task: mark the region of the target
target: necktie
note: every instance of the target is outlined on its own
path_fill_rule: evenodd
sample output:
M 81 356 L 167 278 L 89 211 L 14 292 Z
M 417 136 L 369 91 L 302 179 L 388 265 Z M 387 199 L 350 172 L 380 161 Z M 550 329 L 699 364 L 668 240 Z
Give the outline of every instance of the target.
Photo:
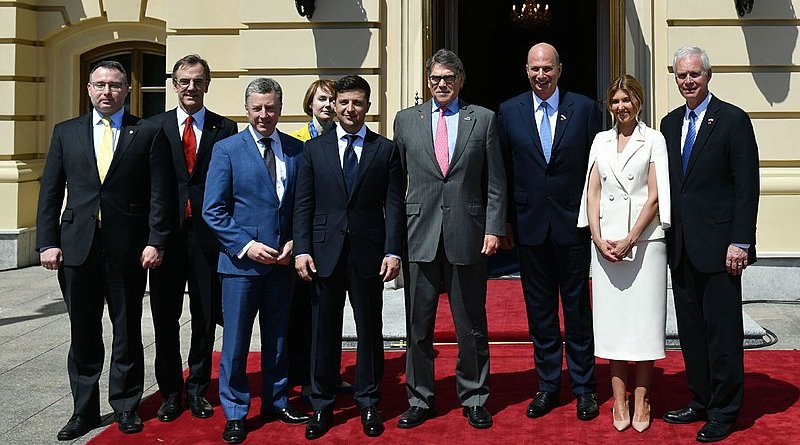
M 261 141 L 265 147 L 263 158 L 273 185 L 276 185 L 276 177 L 277 179 L 275 154 L 271 146 L 272 140 L 269 138 L 262 138 Z
M 185 121 L 183 134 L 182 137 L 182 144 L 184 156 L 185 156 L 186 164 L 189 175 L 192 174 L 196 159 L 196 146 L 197 148 L 196 136 L 192 125 L 194 120 L 192 116 L 188 116 Z M 185 218 L 189 218 L 191 215 L 191 205 L 188 199 L 185 209 Z
M 446 175 L 449 167 L 449 151 L 447 123 L 446 124 L 445 115 L 446 107 L 443 106 L 439 108 L 440 116 L 437 126 L 434 144 L 435 154 L 438 164 L 443 175 Z
M 696 137 L 696 126 L 695 122 L 697 117 L 694 111 L 690 111 L 689 116 L 689 120 L 687 133 L 684 144 L 682 154 L 681 153 L 682 169 L 683 173 L 686 172 L 694 141 Z
M 104 127 L 103 135 L 98 148 L 97 157 L 97 166 L 101 184 L 105 180 L 113 155 L 113 136 L 110 118 L 104 116 L 101 120 Z
M 359 136 L 355 135 L 346 135 L 348 142 L 343 155 L 343 175 L 348 195 L 351 193 L 357 172 L 358 166 L 358 160 L 353 145 Z
M 546 101 L 542 101 L 540 107 L 543 113 L 539 129 L 540 140 L 546 162 L 550 162 L 552 146 L 552 135 L 549 116 L 548 115 L 548 104 Z

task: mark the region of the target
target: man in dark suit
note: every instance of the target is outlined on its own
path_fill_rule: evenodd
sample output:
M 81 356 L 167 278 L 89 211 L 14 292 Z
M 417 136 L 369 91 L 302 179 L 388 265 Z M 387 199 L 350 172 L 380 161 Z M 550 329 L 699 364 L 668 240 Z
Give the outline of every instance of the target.
M 142 431 L 142 422 L 136 412 L 143 392 L 144 362 L 141 334 L 142 300 L 145 288 L 146 270 L 157 266 L 161 263 L 170 228 L 170 219 L 174 193 L 170 176 L 172 166 L 165 137 L 158 126 L 125 112 L 123 107 L 129 88 L 125 69 L 116 61 L 101 61 L 91 69 L 87 89 L 93 108 L 89 114 L 57 124 L 54 129 L 40 188 L 37 222 L 37 247 L 42 265 L 49 270 L 58 270 L 58 278 L 70 318 L 71 334 L 68 368 L 74 402 L 73 416 L 58 434 L 58 440 L 74 440 L 100 424 L 99 381 L 103 366 L 102 313 L 106 301 L 114 330 L 109 385 L 109 401 L 123 434 Z M 66 184 L 67 202 L 62 214 Z
M 664 414 L 664 421 L 681 424 L 707 420 L 695 438 L 701 442 L 712 442 L 724 439 L 732 432 L 742 404 L 744 379 L 741 274 L 746 267 L 756 261 L 756 224 L 759 194 L 759 167 L 758 150 L 752 124 L 746 112 L 713 96 L 707 89 L 712 73 L 708 55 L 699 47 L 683 47 L 674 54 L 673 69 L 678 88 L 687 103 L 668 114 L 661 122 L 661 131 L 666 139 L 669 160 L 672 204 L 672 227 L 668 233 L 667 242 L 679 335 L 689 387 L 694 396 L 686 408 Z
M 406 282 L 407 347 L 406 386 L 410 407 L 397 421 L 400 428 L 416 427 L 435 414 L 433 330 L 440 290 L 448 292 L 458 342 L 459 358 L 456 367 L 456 386 L 463 413 L 474 428 L 489 428 L 492 424 L 492 416 L 484 406 L 489 395 L 489 353 L 485 305 L 488 257 L 495 253 L 505 232 L 506 184 L 494 113 L 484 108 L 465 103 L 457 97 L 465 79 L 463 64 L 453 52 L 442 48 L 428 60 L 426 68 L 432 100 L 399 112 L 394 121 L 394 135 L 408 179 L 406 207 L 408 254 L 408 278 Z
M 398 151 L 392 142 L 368 129 L 364 123 L 370 104 L 370 85 L 360 76 L 346 76 L 336 82 L 334 104 L 339 124 L 336 129 L 306 143 L 303 162 L 298 173 L 295 210 L 296 269 L 299 276 L 315 285 L 312 303 L 311 401 L 315 411 L 306 428 L 306 437 L 311 440 L 323 436 L 332 425 L 332 410 L 339 381 L 343 308 L 347 290 L 353 310 L 358 338 L 354 400 L 360 409 L 364 434 L 377 437 L 385 430 L 377 408 L 383 371 L 382 302 L 383 283 L 399 275 L 404 228 L 403 208 L 404 182 Z
M 572 392 L 577 396 L 577 418 L 588 421 L 599 414 L 595 393 L 593 329 L 588 287 L 590 256 L 590 237 L 587 230 L 577 228 L 577 217 L 591 144 L 601 125 L 599 109 L 594 101 L 584 96 L 559 89 L 557 85 L 562 69 L 558 53 L 550 44 L 540 43 L 532 47 L 528 54 L 526 70 L 533 91 L 526 92 L 501 104 L 498 115 L 499 127 L 509 179 L 509 200 L 514 199 L 509 213 L 514 235 L 504 240 L 505 247 L 513 247 L 515 237 L 518 250 L 522 285 L 540 388 L 526 410 L 527 417 L 541 417 L 558 405 L 563 351 L 558 310 L 560 294 L 564 316 L 567 362 Z
M 282 89 L 274 79 L 257 78 L 245 90 L 245 110 L 250 124 L 242 132 L 216 143 L 208 172 L 203 207 L 203 218 L 221 243 L 218 268 L 221 278 L 224 327 L 220 375 L 220 399 L 227 421 L 222 437 L 226 443 L 240 443 L 246 438 L 245 419 L 249 410 L 251 397 L 246 372 L 246 364 L 255 316 L 259 315 L 263 388 L 261 416 L 265 422 L 276 420 L 292 424 L 306 423 L 309 415 L 295 413 L 288 403 L 287 392 L 288 368 L 285 353 L 285 341 L 294 275 L 291 265 L 293 248 L 292 219 L 297 166 L 302 153 L 302 143 L 276 130 L 282 107 Z
M 192 53 L 180 59 L 173 65 L 172 84 L 178 98 L 178 107 L 148 119 L 161 127 L 170 145 L 175 176 L 177 183 L 177 205 L 172 213 L 176 227 L 167 244 L 167 253 L 161 266 L 150 271 L 150 299 L 156 343 L 155 374 L 163 402 L 157 413 L 157 419 L 166 422 L 176 419 L 182 411 L 181 397 L 184 387 L 183 370 L 179 336 L 184 290 L 188 282 L 189 304 L 191 315 L 191 340 L 188 358 L 189 373 L 185 386 L 188 406 L 195 417 L 208 418 L 214 413 L 205 396 L 211 377 L 211 358 L 215 335 L 216 322 L 221 319 L 221 292 L 217 266 L 220 244 L 201 217 L 206 177 L 214 143 L 237 133 L 236 123 L 204 108 L 204 96 L 212 79 L 207 61 Z

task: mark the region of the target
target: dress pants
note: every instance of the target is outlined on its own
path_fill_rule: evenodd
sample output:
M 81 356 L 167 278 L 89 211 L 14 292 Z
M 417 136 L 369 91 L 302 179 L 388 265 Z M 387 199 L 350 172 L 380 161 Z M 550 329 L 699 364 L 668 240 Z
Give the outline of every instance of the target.
M 120 262 L 109 258 L 103 246 L 102 231 L 98 227 L 95 231 L 89 254 L 85 262 L 79 266 L 64 266 L 59 269 L 58 278 L 70 319 L 71 340 L 67 363 L 74 404 L 73 414 L 96 418 L 100 418 L 99 391 L 99 379 L 103 368 L 104 354 L 102 318 L 105 300 L 113 327 L 112 351 L 109 373 L 109 402 L 116 413 L 137 409 L 142 396 L 144 375 L 144 360 L 141 333 L 142 302 L 146 279 L 146 274 L 138 262 L 138 255 Z
M 183 310 L 184 290 L 188 281 L 189 307 L 191 314 L 191 340 L 188 358 L 189 374 L 186 380 L 186 392 L 188 396 L 204 396 L 210 384 L 212 352 L 214 343 L 216 322 L 221 318 L 221 286 L 217 270 L 219 250 L 209 249 L 198 241 L 195 224 L 204 224 L 190 217 L 184 221 L 180 231 L 172 236 L 166 248 L 164 260 L 161 266 L 150 271 L 150 301 L 155 333 L 156 354 L 155 359 L 155 374 L 161 394 L 165 397 L 170 394 L 182 392 L 184 384 L 181 352 L 179 319 Z
M 732 276 L 725 271 L 706 273 L 698 271 L 690 261 L 685 245 L 682 250 L 683 254 L 678 265 L 672 272 L 672 281 L 681 350 L 684 358 L 689 388 L 694 396 L 689 406 L 697 410 L 705 410 L 709 419 L 729 423 L 736 421 L 743 399 L 744 371 L 743 360 L 743 333 L 741 276 Z
M 222 351 L 220 365 L 220 400 L 227 420 L 240 420 L 246 418 L 250 407 L 251 395 L 246 370 L 251 337 L 256 313 L 259 317 L 261 340 L 261 370 L 263 385 L 262 407 L 284 408 L 288 406 L 287 398 L 288 372 L 285 351 L 286 334 L 295 268 L 288 266 L 273 266 L 267 274 L 249 276 L 221 274 L 222 286 L 222 301 L 224 325 Z
M 346 238 L 345 246 L 333 273 L 328 277 L 313 277 L 316 290 L 311 299 L 312 318 L 311 403 L 315 411 L 333 407 L 337 388 L 340 383 L 340 370 L 343 312 L 347 290 L 353 311 L 358 341 L 356 361 L 356 375 L 354 385 L 354 400 L 359 407 L 376 406 L 380 399 L 380 389 L 384 368 L 384 357 L 382 327 L 383 283 L 379 274 L 380 264 L 375 264 L 375 275 L 363 277 L 356 268 Z
M 543 244 L 536 246 L 518 245 L 520 264 L 521 280 L 531 338 L 534 346 L 534 361 L 539 380 L 539 390 L 558 393 L 560 388 L 564 340 L 561 335 L 559 319 L 559 294 L 563 311 L 567 362 L 572 392 L 576 395 L 595 391 L 596 383 L 594 374 L 595 362 L 592 320 L 588 285 L 591 254 L 589 241 L 576 245 L 562 246 L 555 244 L 549 233 Z
M 434 387 L 434 359 L 433 336 L 440 291 L 443 287 L 448 294 L 451 312 L 455 327 L 459 352 L 456 364 L 456 389 L 461 404 L 467 407 L 484 405 L 489 395 L 489 349 L 487 333 L 486 302 L 487 263 L 486 258 L 476 264 L 454 265 L 447 260 L 441 238 L 436 256 L 432 262 L 410 262 L 408 268 L 406 303 L 408 341 L 406 363 L 406 388 L 410 406 L 429 408 L 435 407 Z

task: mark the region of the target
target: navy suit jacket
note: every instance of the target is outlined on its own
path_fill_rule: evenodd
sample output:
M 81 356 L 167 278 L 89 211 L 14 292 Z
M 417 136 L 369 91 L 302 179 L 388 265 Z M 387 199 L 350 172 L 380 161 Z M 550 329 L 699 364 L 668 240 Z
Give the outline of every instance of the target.
M 498 115 L 498 125 L 508 178 L 510 204 L 508 213 L 519 245 L 542 245 L 550 229 L 551 238 L 557 245 L 578 245 L 588 240 L 588 231 L 577 228 L 577 219 L 592 141 L 601 128 L 601 118 L 599 110 L 594 101 L 582 95 L 561 90 L 550 161 L 546 163 L 535 120 L 532 92 L 528 91 L 501 104 Z
M 295 210 L 295 235 L 294 254 L 312 254 L 319 276 L 327 277 L 332 274 L 343 250 L 345 238 L 349 233 L 350 247 L 356 269 L 362 277 L 378 277 L 382 261 L 386 254 L 401 255 L 405 230 L 405 209 L 404 205 L 405 181 L 397 148 L 393 142 L 367 129 L 352 193 L 347 194 L 343 177 L 336 131 L 330 131 L 306 142 L 304 157 L 298 173 Z
M 203 217 L 220 242 L 218 273 L 237 275 L 263 275 L 269 272 L 273 266 L 254 262 L 245 255 L 241 260 L 237 255 L 252 239 L 278 250 L 292 238 L 292 223 L 297 164 L 302 152 L 302 142 L 279 132 L 287 172 L 286 185 L 283 199 L 279 201 L 274 184 L 271 180 L 265 164 L 250 131 L 246 129 L 215 144 L 206 182 L 203 210 Z

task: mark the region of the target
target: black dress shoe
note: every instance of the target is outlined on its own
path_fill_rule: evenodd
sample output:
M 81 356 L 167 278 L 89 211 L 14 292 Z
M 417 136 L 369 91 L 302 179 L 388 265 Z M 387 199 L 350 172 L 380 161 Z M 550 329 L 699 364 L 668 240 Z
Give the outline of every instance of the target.
M 376 407 L 374 406 L 369 406 L 361 409 L 361 420 L 364 434 L 370 437 L 377 437 L 381 435 L 384 430 L 383 422 Z
M 404 429 L 413 428 L 420 425 L 429 419 L 435 416 L 435 408 L 425 408 L 417 406 L 412 406 L 401 415 L 398 421 L 398 427 Z
M 211 405 L 208 401 L 204 396 L 187 396 L 187 403 L 193 416 L 199 418 L 210 418 L 213 414 L 213 409 Z
M 245 419 L 241 419 L 237 420 L 227 420 L 222 436 L 224 442 L 229 443 L 240 443 L 244 441 L 247 435 L 245 427 Z
M 116 414 L 116 419 L 118 423 L 119 431 L 126 434 L 131 434 L 141 432 L 143 428 L 143 422 L 136 411 L 124 411 Z
M 462 414 L 468 419 L 468 423 L 473 427 L 479 429 L 483 429 L 491 427 L 493 423 L 491 414 L 482 406 L 474 406 L 470 407 L 462 407 Z
M 305 413 L 299 413 L 295 411 L 289 406 L 282 408 L 273 408 L 261 411 L 261 417 L 266 423 L 277 420 L 287 424 L 302 424 L 306 423 L 310 420 L 311 416 Z
M 322 409 L 314 412 L 311 418 L 306 425 L 305 436 L 308 439 L 316 439 L 325 435 L 332 425 L 333 416 L 331 410 L 327 409 Z
M 63 428 L 58 432 L 57 436 L 58 440 L 66 441 L 67 440 L 73 440 L 80 437 L 100 425 L 100 417 L 90 419 L 89 417 L 81 415 L 73 415 Z
M 710 420 L 697 432 L 696 440 L 700 442 L 715 442 L 720 441 L 728 437 L 732 433 L 736 426 L 735 422 L 727 423 L 714 420 Z
M 535 418 L 543 416 L 547 414 L 558 406 L 558 394 L 554 392 L 540 391 L 539 390 L 528 406 L 526 412 L 526 416 L 530 418 Z
M 181 403 L 181 398 L 179 393 L 172 393 L 165 398 L 157 412 L 157 419 L 163 422 L 169 422 L 178 418 L 182 410 Z
M 599 405 L 595 393 L 585 393 L 577 396 L 577 417 L 579 420 L 586 421 L 596 418 L 599 414 Z
M 686 424 L 696 422 L 701 420 L 705 420 L 706 417 L 703 411 L 696 410 L 690 407 L 666 412 L 663 417 L 663 420 L 668 423 L 677 424 Z

